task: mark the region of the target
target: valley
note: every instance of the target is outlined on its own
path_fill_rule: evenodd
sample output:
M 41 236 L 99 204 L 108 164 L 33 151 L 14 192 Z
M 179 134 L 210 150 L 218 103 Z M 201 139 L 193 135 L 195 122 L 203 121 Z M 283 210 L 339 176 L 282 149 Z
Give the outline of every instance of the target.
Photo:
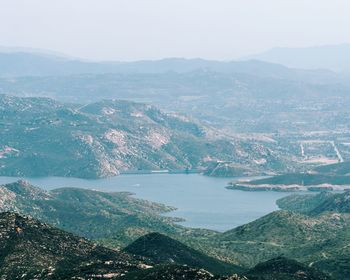
M 278 204 L 286 210 L 275 211 L 249 223 L 221 233 L 214 231 L 184 227 L 176 224 L 177 219 L 159 215 L 174 208 L 133 198 L 127 193 L 111 193 L 75 188 L 64 188 L 47 191 L 37 188 L 24 180 L 0 186 L 1 193 L 0 206 L 2 211 L 11 211 L 25 215 L 29 214 L 35 218 L 64 230 L 90 239 L 113 250 L 96 247 L 101 251 L 88 266 L 78 259 L 87 260 L 87 255 L 77 256 L 82 253 L 63 251 L 63 260 L 68 261 L 68 254 L 72 254 L 75 264 L 74 271 L 64 266 L 65 262 L 55 263 L 54 259 L 47 259 L 37 264 L 42 269 L 36 270 L 31 264 L 21 261 L 22 253 L 15 258 L 23 264 L 21 272 L 13 269 L 6 270 L 0 265 L 1 273 L 21 273 L 27 275 L 29 266 L 31 271 L 28 279 L 41 271 L 43 279 L 48 279 L 57 272 L 72 276 L 94 274 L 96 278 L 108 278 L 109 271 L 113 271 L 113 277 L 119 278 L 118 266 L 126 277 L 140 277 L 149 273 L 158 279 L 164 268 L 167 274 L 178 273 L 185 279 L 197 279 L 194 275 L 203 273 L 210 279 L 214 276 L 198 269 L 203 267 L 216 274 L 235 274 L 232 279 L 246 279 L 262 279 L 258 277 L 290 277 L 301 270 L 310 279 L 345 279 L 349 268 L 347 245 L 350 227 L 348 193 L 323 195 L 289 196 L 278 200 Z M 46 244 L 45 248 L 49 245 L 38 232 L 42 226 L 37 224 L 34 231 L 29 229 L 27 220 L 13 214 L 1 213 L 0 232 L 4 231 L 4 225 L 8 218 L 15 218 L 14 232 L 11 231 L 11 223 L 5 232 L 14 238 L 29 236 L 31 246 L 36 249 L 31 251 L 32 256 L 43 250 L 37 244 Z M 22 250 L 19 244 L 14 250 L 5 239 L 0 239 L 0 246 L 7 246 L 6 255 L 13 257 Z M 76 242 L 76 238 L 70 235 L 55 243 L 65 247 L 66 242 Z M 64 236 L 63 232 L 50 228 L 46 233 L 52 232 Z M 300 203 L 308 206 L 302 213 L 298 211 Z M 58 268 L 52 275 L 48 263 Z M 125 256 L 114 250 L 124 248 Z M 176 247 L 178 252 L 165 249 L 172 246 Z M 86 246 L 91 246 L 88 242 L 80 239 Z M 183 263 L 188 265 L 194 269 L 182 267 Z M 333 265 L 342 261 L 342 267 Z M 36 238 L 41 238 L 40 243 L 36 243 Z M 138 255 L 136 259 L 128 253 Z M 100 257 L 105 260 L 102 266 Z M 113 263 L 120 258 L 124 260 Z M 76 248 L 82 248 L 83 243 Z
M 183 226 L 195 228 L 204 228 L 221 232 L 254 220 L 260 217 L 278 209 L 275 201 L 289 194 L 283 193 L 270 192 L 262 193 L 249 193 L 240 191 L 234 192 L 224 189 L 228 182 L 228 178 L 222 178 L 210 177 L 197 174 L 147 174 L 143 175 L 122 175 L 104 179 L 90 180 L 74 178 L 51 177 L 35 178 L 24 178 L 34 185 L 49 191 L 56 189 L 73 187 L 106 192 L 124 192 L 132 194 L 132 197 L 160 203 L 174 207 L 173 211 L 164 213 L 163 215 L 181 219 L 176 223 Z M 11 183 L 22 178 L 6 177 L 0 177 L 0 184 Z
M 350 2 L 345 0 L 329 1 L 276 0 L 254 1 L 153 0 L 149 1 L 119 0 L 77 0 L 73 1 L 14 0 L 1 2 L 0 18 L 0 280 L 350 280 L 350 34 L 345 27 L 350 25 Z
M 4 249 L 0 254 L 0 274 L 10 278 L 33 279 L 164 279 L 165 274 L 169 279 L 247 280 L 346 279 L 349 271 L 348 245 L 350 224 L 348 196 L 350 151 L 349 98 L 350 83 L 347 76 L 324 70 L 301 70 L 258 61 L 225 62 L 179 59 L 113 64 L 82 62 L 31 55 L 32 64 L 26 64 L 27 53 L 0 56 L 0 65 L 5 59 L 19 61 L 30 68 L 37 62 L 37 68 L 27 73 L 15 63 L 11 71 L 0 72 L 0 245 Z M 34 263 L 26 262 L 27 257 L 37 259 Z

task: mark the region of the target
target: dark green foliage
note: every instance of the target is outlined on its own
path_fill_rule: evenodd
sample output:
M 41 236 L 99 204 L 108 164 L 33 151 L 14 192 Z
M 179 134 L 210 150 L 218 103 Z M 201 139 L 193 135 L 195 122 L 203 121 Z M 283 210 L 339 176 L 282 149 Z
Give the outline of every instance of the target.
M 314 169 L 317 172 L 321 174 L 325 174 L 336 175 L 340 176 L 341 175 L 349 175 L 350 173 L 350 162 L 341 162 L 343 163 L 339 163 L 333 164 L 320 166 Z
M 184 280 L 243 280 L 246 278 L 241 278 L 238 276 L 233 276 L 232 278 L 215 276 L 208 272 L 202 269 L 197 269 L 186 266 L 174 265 L 161 265 L 154 268 L 136 272 L 129 273 L 125 276 L 120 278 L 122 280 L 155 280 L 159 279 Z
M 259 263 L 282 255 L 322 270 L 321 264 L 325 264 L 326 272 L 345 280 L 349 267 L 346 259 L 350 253 L 348 243 L 350 239 L 350 215 L 347 211 L 348 193 L 330 194 L 322 194 L 307 197 L 298 202 L 298 196 L 293 196 L 291 201 L 284 201 L 284 205 L 296 209 L 299 204 L 304 214 L 311 204 L 317 209 L 321 209 L 317 204 L 315 198 L 320 197 L 322 213 L 307 213 L 311 216 L 289 211 L 276 211 L 252 222 L 223 233 L 218 233 L 206 230 L 184 228 L 175 224 L 174 219 L 161 216 L 160 214 L 171 209 L 162 205 L 135 199 L 124 193 L 105 193 L 97 191 L 69 188 L 47 192 L 31 186 L 25 182 L 21 181 L 0 187 L 0 201 L 1 209 L 27 214 L 65 230 L 90 238 L 98 238 L 99 242 L 113 248 L 128 245 L 141 236 L 146 235 L 125 249 L 143 257 L 153 263 L 170 263 L 185 264 L 217 273 L 222 272 L 226 273 L 240 271 L 231 263 L 244 267 L 252 267 Z M 145 235 L 152 232 L 158 232 L 179 241 L 176 241 L 159 234 Z M 159 273 L 156 268 L 152 273 Z M 341 265 L 335 266 L 338 261 Z
M 86 277 L 89 279 L 100 279 L 99 275 L 103 275 L 112 271 L 117 274 L 119 274 L 138 269 L 139 262 L 134 260 L 131 256 L 98 246 L 87 240 L 65 232 L 34 220 L 30 218 L 20 216 L 13 213 L 6 212 L 0 214 L 0 279 L 73 279 L 77 277 Z
M 350 191 L 346 191 L 341 193 L 322 193 L 315 195 L 296 195 L 288 196 L 278 200 L 277 203 L 280 208 L 297 212 L 305 213 L 311 215 L 318 215 L 327 212 L 346 213 L 350 213 Z
M 291 195 L 278 199 L 276 202 L 279 208 L 286 210 L 302 213 L 306 213 L 306 214 L 312 210 L 323 202 L 328 198 L 333 196 L 333 194 L 329 192 L 322 192 L 318 194 L 303 194 L 305 195 L 295 194 Z
M 318 215 L 325 212 L 347 213 L 350 213 L 350 191 L 346 191 L 346 192 L 338 194 L 334 194 L 333 196 L 329 196 L 328 198 L 323 201 L 320 201 L 320 204 L 318 205 L 308 213 L 312 214 L 310 215 Z
M 9 210 L 16 211 L 23 214 L 30 215 L 40 220 L 81 236 L 94 239 L 105 238 L 116 238 L 119 242 L 113 246 L 122 245 L 132 241 L 138 237 L 149 232 L 157 231 L 169 234 L 174 234 L 180 232 L 182 227 L 176 227 L 173 222 L 177 220 L 159 215 L 160 214 L 174 209 L 161 204 L 153 203 L 143 200 L 134 199 L 129 193 L 108 193 L 84 189 L 68 188 L 58 189 L 48 192 L 32 186 L 23 180 L 15 183 L 0 186 L 0 189 L 10 191 L 7 195 L 9 197 L 12 192 L 11 199 L 5 201 L 6 197 L 0 197 L 0 202 L 4 201 L 5 206 L 0 211 Z
M 311 267 L 305 265 L 293 260 L 282 257 L 279 257 L 265 262 L 261 263 L 257 265 L 252 269 L 247 272 L 247 275 L 250 280 L 301 280 L 328 280 L 333 278 Z
M 144 257 L 155 263 L 187 265 L 191 267 L 203 268 L 215 274 L 231 274 L 244 271 L 240 267 L 217 260 L 187 246 L 180 242 L 158 233 L 151 233 L 141 237 L 128 246 L 124 250 L 125 252 Z
M 266 184 L 277 185 L 291 185 L 296 184 L 294 185 L 308 186 L 324 184 L 345 185 L 350 184 L 350 176 L 330 175 L 316 174 L 312 174 L 304 173 L 306 174 L 298 173 L 288 174 L 276 176 L 269 178 L 250 181 L 249 184 L 256 185 Z

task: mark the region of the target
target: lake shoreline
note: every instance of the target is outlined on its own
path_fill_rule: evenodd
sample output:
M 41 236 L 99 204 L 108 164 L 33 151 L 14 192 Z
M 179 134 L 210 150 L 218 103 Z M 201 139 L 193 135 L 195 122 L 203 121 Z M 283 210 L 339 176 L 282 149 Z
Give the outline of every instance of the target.
M 29 181 L 31 184 L 42 188 L 49 191 L 54 189 L 67 187 L 80 188 L 108 192 L 126 192 L 133 193 L 135 198 L 160 203 L 177 209 L 166 214 L 166 216 L 183 219 L 179 224 L 186 227 L 208 229 L 222 232 L 250 222 L 279 209 L 276 204 L 276 200 L 289 194 L 288 193 L 270 192 L 255 192 L 233 191 L 225 188 L 230 180 L 236 181 L 246 179 L 254 179 L 250 177 L 220 178 L 206 176 L 199 174 L 183 174 L 153 173 L 151 174 L 125 174 L 113 177 L 100 179 L 89 179 L 58 177 L 42 177 L 38 178 L 18 177 L 0 177 L 0 184 L 10 183 L 22 179 Z

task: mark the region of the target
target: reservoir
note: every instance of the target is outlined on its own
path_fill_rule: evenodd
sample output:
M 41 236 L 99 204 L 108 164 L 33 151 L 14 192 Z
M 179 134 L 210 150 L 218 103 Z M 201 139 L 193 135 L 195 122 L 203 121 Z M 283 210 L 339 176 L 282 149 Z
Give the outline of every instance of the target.
M 86 179 L 55 177 L 30 178 L 0 177 L 0 184 L 13 182 L 19 179 L 23 179 L 27 180 L 33 184 L 47 190 L 63 187 L 75 187 L 92 189 L 111 192 L 127 191 L 135 194 L 135 197 L 176 207 L 178 209 L 165 215 L 182 218 L 186 221 L 179 223 L 185 226 L 210 229 L 220 231 L 224 231 L 252 221 L 277 209 L 276 200 L 289 194 L 288 193 L 270 192 L 248 192 L 236 190 L 229 190 L 225 188 L 228 182 L 243 178 L 217 178 L 209 177 L 198 174 L 142 174 L 134 175 L 130 174 L 96 180 Z

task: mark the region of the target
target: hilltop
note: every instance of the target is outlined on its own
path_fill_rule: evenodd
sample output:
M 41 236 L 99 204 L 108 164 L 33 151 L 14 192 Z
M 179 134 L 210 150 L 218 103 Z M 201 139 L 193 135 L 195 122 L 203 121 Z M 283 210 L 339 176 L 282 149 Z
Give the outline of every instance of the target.
M 309 215 L 314 216 L 322 214 L 327 212 L 342 213 L 350 213 L 350 191 L 339 193 L 322 193 L 311 195 L 298 195 L 288 196 L 280 199 L 276 202 L 280 208 L 297 212 L 305 213 Z
M 336 279 L 346 279 L 347 271 L 349 271 L 349 264 L 345 261 L 349 252 L 348 242 L 350 234 L 349 214 L 331 213 L 325 213 L 318 216 L 312 217 L 293 212 L 285 211 L 276 211 L 252 222 L 224 233 L 216 239 L 216 247 L 220 249 L 218 253 L 229 258 L 235 263 L 250 267 L 262 262 L 281 256 L 288 258 L 293 259 L 306 265 L 312 266 L 329 274 Z M 342 263 L 341 267 L 333 266 L 336 262 Z M 321 263 L 330 263 L 327 267 L 323 268 Z
M 211 268 L 219 269 L 221 263 L 211 261 L 206 263 L 210 258 L 191 250 L 185 246 L 176 242 L 181 247 L 175 253 L 168 247 L 169 252 L 184 258 L 189 262 L 199 258 L 205 262 L 196 262 L 185 265 L 180 265 L 175 262 L 180 260 L 175 260 L 173 264 L 164 264 L 164 259 L 154 258 L 151 262 L 146 258 L 141 259 L 139 257 L 118 251 L 114 251 L 97 245 L 87 240 L 40 222 L 31 218 L 8 212 L 2 212 L 0 216 L 0 276 L 5 279 L 32 279 L 36 278 L 45 280 L 56 279 L 151 279 L 170 279 L 227 280 L 268 279 L 306 279 L 310 280 L 319 279 L 331 279 L 321 272 L 291 260 L 279 258 L 262 263 L 245 273 L 247 277 L 234 274 L 230 276 L 216 276 L 202 268 L 196 266 L 201 265 L 215 265 Z M 151 243 L 152 248 L 165 252 L 165 248 L 160 245 L 153 248 Z M 160 239 L 169 241 L 166 237 Z M 134 245 L 140 245 L 138 240 Z M 145 239 L 150 240 L 150 235 Z M 187 248 L 183 252 L 181 248 Z
M 333 278 L 313 268 L 297 262 L 298 261 L 288 259 L 283 257 L 278 257 L 265 262 L 261 263 L 257 265 L 252 269 L 247 272 L 247 276 L 252 280 L 296 280 L 300 279 L 317 280 L 328 280 Z
M 208 256 L 183 244 L 180 242 L 162 234 L 156 233 L 150 233 L 139 238 L 124 249 L 125 252 L 143 257 L 155 263 L 170 264 L 186 265 L 197 268 L 203 268 L 215 274 L 230 274 L 242 272 L 243 268 L 227 263 L 223 262 Z
M 237 276 L 227 277 L 215 276 L 204 269 L 187 266 L 173 265 L 164 266 L 153 263 L 146 262 L 126 253 L 114 251 L 97 245 L 85 239 L 63 231 L 28 217 L 21 216 L 15 213 L 3 212 L 0 216 L 0 279 L 41 279 L 45 280 L 56 279 L 152 279 L 162 279 L 171 275 L 172 279 L 178 279 L 191 280 L 195 279 L 220 280 L 236 280 L 245 279 Z

